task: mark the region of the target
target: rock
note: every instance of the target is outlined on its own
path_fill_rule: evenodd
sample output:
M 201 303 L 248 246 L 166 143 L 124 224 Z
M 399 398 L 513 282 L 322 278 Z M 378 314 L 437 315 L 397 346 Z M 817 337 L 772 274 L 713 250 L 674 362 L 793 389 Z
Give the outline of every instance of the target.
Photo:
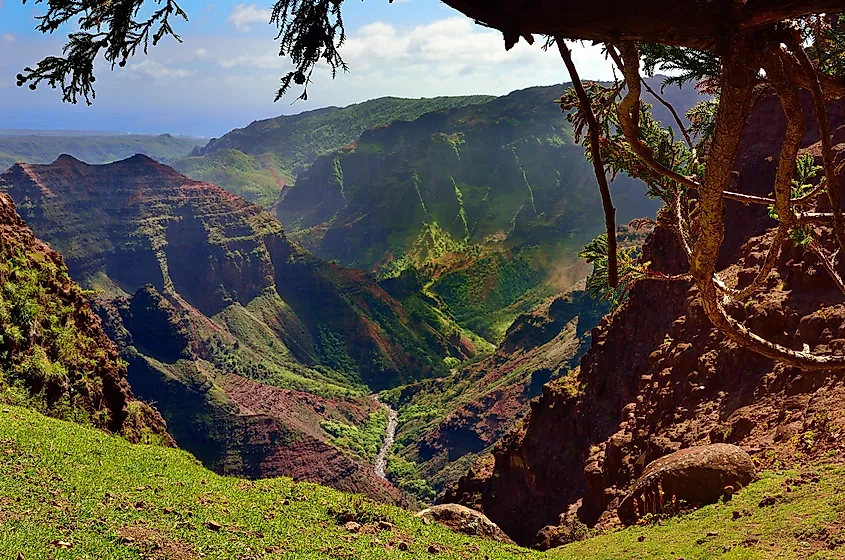
M 209 520 L 205 525 L 209 530 L 215 531 L 219 531 L 223 529 L 223 525 L 213 520 Z
M 352 532 L 356 532 L 360 531 L 361 527 L 362 527 L 360 523 L 354 521 L 350 521 L 344 524 L 344 526 L 347 531 Z
M 768 507 L 772 506 L 776 504 L 778 500 L 778 496 L 773 496 L 769 495 L 771 496 L 766 496 L 759 502 L 758 506 L 759 508 Z
M 512 541 L 496 524 L 489 520 L 486 516 L 479 512 L 458 504 L 439 504 L 423 510 L 416 514 L 424 523 L 434 521 L 456 532 L 474 536 L 478 536 L 504 543 L 512 543 Z
M 750 456 L 737 446 L 726 444 L 711 444 L 684 449 L 658 459 L 649 464 L 636 482 L 633 489 L 621 502 L 617 511 L 620 520 L 627 525 L 634 523 L 641 514 L 661 509 L 661 504 L 670 502 L 673 497 L 693 505 L 703 505 L 717 502 L 729 485 L 734 490 L 750 483 L 756 477 L 756 469 Z M 663 494 L 658 496 L 660 488 Z M 635 508 L 635 498 L 638 503 Z
M 743 541 L 743 545 L 748 546 L 752 546 L 759 543 L 760 541 L 759 537 L 755 536 L 749 536 Z

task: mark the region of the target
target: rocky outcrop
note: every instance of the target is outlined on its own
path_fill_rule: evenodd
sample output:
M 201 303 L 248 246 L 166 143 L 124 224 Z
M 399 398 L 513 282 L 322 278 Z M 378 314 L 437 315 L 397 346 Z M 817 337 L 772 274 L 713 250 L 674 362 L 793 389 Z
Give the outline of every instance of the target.
M 445 494 L 443 501 L 463 503 L 485 513 L 519 544 L 531 545 L 539 529 L 549 525 L 558 525 L 558 517 L 572 504 L 582 499 L 588 489 L 585 467 L 592 443 L 604 441 L 618 430 L 620 409 L 636 398 L 639 372 L 648 367 L 649 350 L 663 341 L 666 330 L 682 311 L 682 304 L 675 303 L 687 286 L 675 283 L 635 284 L 628 303 L 613 316 L 613 323 L 607 317 L 591 332 L 591 348 L 582 359 L 578 370 L 543 387 L 541 396 L 531 403 L 529 415 L 522 425 L 505 435 L 493 453 L 495 461 L 473 469 Z M 643 258 L 668 273 L 682 270 L 683 258 L 671 233 L 656 229 L 643 248 Z M 584 505 L 581 519 L 594 522 L 601 511 L 601 503 Z M 597 360 L 605 347 L 613 350 L 606 361 Z M 634 309 L 635 301 L 643 307 Z M 592 516 L 584 514 L 588 508 Z
M 620 502 L 617 511 L 620 520 L 627 525 L 635 523 L 638 518 L 648 513 L 661 513 L 664 508 L 679 499 L 693 507 L 714 503 L 724 496 L 730 497 L 734 492 L 747 485 L 756 478 L 756 468 L 750 456 L 740 448 L 734 445 L 718 443 L 682 449 L 654 461 L 645 468 L 631 490 Z
M 617 523 L 616 507 L 650 462 L 671 453 L 703 444 L 727 442 L 738 445 L 764 465 L 774 457 L 788 464 L 797 457 L 814 456 L 829 448 L 831 436 L 845 420 L 841 399 L 845 394 L 842 373 L 806 372 L 783 366 L 736 346 L 713 328 L 703 312 L 696 290 L 683 283 L 643 281 L 634 286 L 628 303 L 592 333 L 592 347 L 583 358 L 578 376 L 546 385 L 523 426 L 507 435 L 492 460 L 475 468 L 445 497 L 483 511 L 517 542 L 531 544 L 537 531 L 547 525 L 558 526 L 572 510 L 581 524 L 607 526 Z M 806 345 L 817 351 L 840 351 L 845 345 L 842 326 L 845 313 L 841 294 L 821 270 L 815 257 L 800 245 L 788 245 L 767 284 L 744 305 L 729 310 L 732 315 L 758 333 L 795 349 Z M 765 209 L 729 204 L 726 210 L 727 240 L 720 254 L 724 276 L 748 283 L 763 260 L 774 223 L 765 217 Z M 763 99 L 744 137 L 737 167 L 741 192 L 765 197 L 771 188 L 779 148 L 770 142 L 784 129 L 782 114 L 774 109 L 775 99 Z M 643 258 L 654 268 L 671 274 L 687 270 L 673 234 L 658 227 L 645 245 Z M 838 158 L 843 158 L 843 104 L 830 107 Z M 810 154 L 820 153 L 811 108 L 805 97 L 807 132 L 804 144 Z
M 105 430 L 123 435 L 129 440 L 173 444 L 162 418 L 152 407 L 135 399 L 126 379 L 126 368 L 119 358 L 118 349 L 102 330 L 100 320 L 92 310 L 81 288 L 69 279 L 62 256 L 37 238 L 19 216 L 11 199 L 0 193 L 0 401 L 19 404 L 21 388 L 29 394 L 23 401 L 47 414 L 68 419 L 84 419 Z
M 417 513 L 417 517 L 428 523 L 436 522 L 456 532 L 488 539 L 505 543 L 513 543 L 509 537 L 483 514 L 459 504 L 440 504 L 425 509 Z

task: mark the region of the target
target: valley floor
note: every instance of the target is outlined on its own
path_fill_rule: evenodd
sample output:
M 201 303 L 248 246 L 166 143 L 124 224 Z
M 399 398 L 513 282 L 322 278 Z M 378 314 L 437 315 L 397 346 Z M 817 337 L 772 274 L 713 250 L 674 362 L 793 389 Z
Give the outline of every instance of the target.
M 613 559 L 798 558 L 826 559 L 845 558 L 845 467 L 832 463 L 820 464 L 805 472 L 768 472 L 729 502 L 707 507 L 679 518 L 602 535 L 543 554 L 511 546 L 456 534 L 436 525 L 426 525 L 407 512 L 316 485 L 279 478 L 255 482 L 218 476 L 203 468 L 190 454 L 172 449 L 130 444 L 123 440 L 80 425 L 53 420 L 26 409 L 11 407 L 0 410 L 0 557 L 13 559 L 69 559 L 125 560 L 141 558 L 183 560 L 199 558 L 237 560 L 277 559 L 487 558 Z

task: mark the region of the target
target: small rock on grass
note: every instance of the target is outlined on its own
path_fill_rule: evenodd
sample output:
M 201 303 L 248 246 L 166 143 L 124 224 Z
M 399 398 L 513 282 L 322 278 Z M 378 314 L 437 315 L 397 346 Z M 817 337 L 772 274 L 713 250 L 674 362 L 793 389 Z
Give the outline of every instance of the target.
M 758 507 L 762 508 L 763 507 L 767 507 L 775 505 L 777 503 L 779 496 L 773 496 L 769 495 L 771 496 L 766 496 L 759 502 Z
M 223 529 L 223 525 L 213 520 L 209 520 L 205 525 L 209 530 L 215 531 L 219 531 Z
M 352 532 L 356 532 L 360 531 L 361 527 L 362 527 L 360 523 L 354 521 L 350 521 L 344 524 L 344 526 L 346 530 Z

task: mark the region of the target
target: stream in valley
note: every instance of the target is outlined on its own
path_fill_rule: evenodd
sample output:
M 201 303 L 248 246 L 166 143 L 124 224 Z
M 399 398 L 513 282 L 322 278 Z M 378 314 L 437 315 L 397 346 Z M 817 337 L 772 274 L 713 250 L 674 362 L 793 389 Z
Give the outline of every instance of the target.
M 380 405 L 388 411 L 388 423 L 386 429 L 385 437 L 380 450 L 375 461 L 374 468 L 377 475 L 386 479 L 386 464 L 387 456 L 394 442 L 398 421 L 398 413 L 385 403 L 381 402 Z M 374 399 L 378 402 L 378 398 L 374 396 Z

